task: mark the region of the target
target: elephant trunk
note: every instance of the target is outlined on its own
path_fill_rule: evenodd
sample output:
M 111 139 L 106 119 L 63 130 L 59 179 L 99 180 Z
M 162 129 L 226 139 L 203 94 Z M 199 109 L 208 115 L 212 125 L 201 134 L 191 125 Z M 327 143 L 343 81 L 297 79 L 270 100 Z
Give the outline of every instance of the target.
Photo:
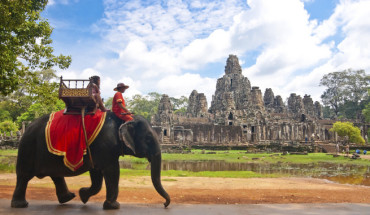
M 158 154 L 153 156 L 151 160 L 151 176 L 152 182 L 156 190 L 166 201 L 164 204 L 165 208 L 170 204 L 170 197 L 166 191 L 164 189 L 161 183 L 161 155 L 160 153 Z

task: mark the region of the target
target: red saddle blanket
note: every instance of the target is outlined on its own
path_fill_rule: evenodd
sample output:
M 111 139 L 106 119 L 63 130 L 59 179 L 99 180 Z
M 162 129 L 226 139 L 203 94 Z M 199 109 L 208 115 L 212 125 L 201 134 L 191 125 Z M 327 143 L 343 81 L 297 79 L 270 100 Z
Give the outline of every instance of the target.
M 60 110 L 62 111 L 55 112 L 50 115 L 49 120 L 45 129 L 45 134 L 47 147 L 50 153 L 61 156 L 64 156 L 64 163 L 70 170 L 74 171 L 83 165 L 83 157 L 86 153 L 85 137 L 83 132 L 81 115 L 63 115 L 64 110 Z M 102 112 L 98 109 L 94 115 L 86 115 L 84 119 L 88 142 L 88 146 L 93 142 L 99 133 L 104 123 L 106 115 L 106 112 Z

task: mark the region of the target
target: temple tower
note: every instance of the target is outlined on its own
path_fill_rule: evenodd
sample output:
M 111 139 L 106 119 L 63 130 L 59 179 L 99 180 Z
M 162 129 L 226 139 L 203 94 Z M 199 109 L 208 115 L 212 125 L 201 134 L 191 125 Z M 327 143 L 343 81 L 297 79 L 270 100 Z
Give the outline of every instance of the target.
M 271 88 L 266 88 L 264 95 L 264 102 L 265 108 L 273 108 L 274 104 L 274 94 Z
M 226 62 L 225 71 L 225 75 L 217 80 L 216 91 L 214 96 L 213 94 L 210 110 L 211 113 L 215 113 L 217 111 L 224 111 L 232 109 L 241 110 L 249 108 L 251 103 L 251 87 L 250 82 L 247 78 L 242 75 L 242 70 L 238 59 L 236 55 L 230 55 Z M 225 98 L 227 100 L 225 103 Z M 229 100 L 232 99 L 232 101 Z
M 170 101 L 169 95 L 163 94 L 159 103 L 158 108 L 158 112 L 154 116 L 152 119 L 152 124 L 156 125 L 160 125 L 164 126 L 164 125 L 168 126 L 172 124 L 173 120 L 173 107 Z
M 189 97 L 189 102 L 187 110 L 187 113 L 191 114 L 194 117 L 205 116 L 208 112 L 208 106 L 206 96 L 205 97 L 204 93 L 199 93 L 195 90 L 194 89 Z

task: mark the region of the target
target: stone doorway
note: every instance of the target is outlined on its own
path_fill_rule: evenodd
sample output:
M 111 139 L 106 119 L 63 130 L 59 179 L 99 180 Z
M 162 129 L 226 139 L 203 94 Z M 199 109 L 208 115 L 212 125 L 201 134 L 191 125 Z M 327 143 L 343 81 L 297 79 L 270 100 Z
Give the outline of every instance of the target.
M 230 111 L 228 118 L 228 120 L 233 120 L 233 115 Z

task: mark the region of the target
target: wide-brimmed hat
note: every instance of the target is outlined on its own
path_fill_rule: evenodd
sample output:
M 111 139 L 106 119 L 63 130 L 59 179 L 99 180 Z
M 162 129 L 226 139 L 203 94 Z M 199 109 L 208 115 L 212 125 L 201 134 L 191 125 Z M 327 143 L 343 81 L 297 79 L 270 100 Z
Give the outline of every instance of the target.
M 114 88 L 114 91 L 118 91 L 119 88 L 125 88 L 125 89 L 129 88 L 129 86 L 124 84 L 125 83 L 118 83 L 116 88 Z

